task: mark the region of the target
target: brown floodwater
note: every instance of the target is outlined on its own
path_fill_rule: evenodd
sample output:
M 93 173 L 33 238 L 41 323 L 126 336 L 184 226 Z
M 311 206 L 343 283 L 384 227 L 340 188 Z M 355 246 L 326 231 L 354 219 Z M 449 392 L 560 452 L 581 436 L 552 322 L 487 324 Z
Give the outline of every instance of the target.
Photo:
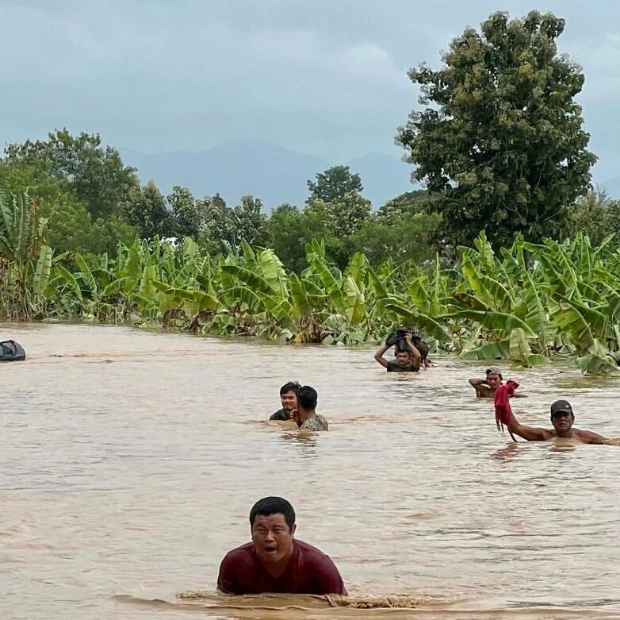
M 620 562 L 616 536 L 620 535 L 620 447 L 583 445 L 566 449 L 547 443 L 513 444 L 496 430 L 491 401 L 476 399 L 466 379 L 480 374 L 485 367 L 439 356 L 433 369 L 410 377 L 387 373 L 372 360 L 372 349 L 258 344 L 116 327 L 73 325 L 2 326 L 0 339 L 16 338 L 29 354 L 26 363 L 0 363 L 1 398 L 0 487 L 0 617 L 4 620 L 118 619 L 253 618 L 620 618 Z M 248 513 L 253 502 L 264 495 L 281 495 L 291 500 L 298 514 L 298 536 L 328 553 L 337 563 L 352 597 L 407 596 L 420 602 L 417 610 L 329 608 L 319 601 L 293 597 L 226 598 L 214 594 L 218 565 L 226 551 L 249 540 Z M 512 400 L 515 413 L 527 424 L 548 425 L 548 405 L 557 398 L 569 398 L 576 412 L 577 426 L 615 437 L 620 436 L 620 379 L 587 379 L 570 363 L 547 368 L 504 372 L 520 381 L 527 398 Z M 319 390 L 319 412 L 329 419 L 330 432 L 303 437 L 287 424 L 264 421 L 279 407 L 279 386 L 296 379 Z M 177 593 L 192 590 L 207 591 L 203 601 L 177 598 Z

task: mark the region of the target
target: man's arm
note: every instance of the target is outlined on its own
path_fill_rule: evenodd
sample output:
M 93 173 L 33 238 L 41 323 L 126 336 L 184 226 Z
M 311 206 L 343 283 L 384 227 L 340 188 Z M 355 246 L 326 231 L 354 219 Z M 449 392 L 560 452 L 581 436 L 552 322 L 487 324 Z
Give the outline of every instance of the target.
M 608 439 L 596 433 L 589 431 L 581 431 L 580 429 L 578 437 L 583 443 L 592 444 L 605 444 L 612 445 L 612 442 Z
M 490 388 L 486 383 L 486 379 L 470 378 L 469 381 L 470 385 L 474 388 L 478 397 L 486 396 L 489 392 Z
M 233 563 L 227 554 L 220 564 L 217 582 L 217 589 L 224 594 L 238 594 L 233 573 Z
M 314 574 L 313 578 L 316 594 L 335 594 L 347 596 L 348 594 L 341 576 L 333 561 L 328 556 L 324 556 L 321 560 L 314 568 Z
M 512 413 L 509 420 L 506 425 L 512 434 L 517 435 L 528 441 L 544 441 L 549 439 L 553 436 L 547 429 L 541 428 L 537 428 L 521 425 Z
M 384 345 L 375 353 L 374 358 L 377 362 L 383 366 L 383 367 L 388 368 L 388 362 L 383 356 L 386 351 L 390 348 L 390 345 Z
M 488 386 L 485 381 L 485 379 L 474 378 L 470 378 L 469 381 L 470 385 L 475 388 L 484 385 L 485 387 L 489 387 Z
M 412 339 L 411 334 L 407 334 L 405 338 L 413 359 L 413 363 L 415 370 L 419 370 L 421 363 L 421 353 L 413 343 Z

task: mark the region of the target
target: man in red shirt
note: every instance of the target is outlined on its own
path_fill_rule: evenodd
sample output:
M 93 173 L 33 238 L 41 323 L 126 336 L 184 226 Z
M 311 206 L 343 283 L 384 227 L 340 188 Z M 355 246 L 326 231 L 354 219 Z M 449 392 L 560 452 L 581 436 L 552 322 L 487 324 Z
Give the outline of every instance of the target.
M 218 589 L 224 593 L 237 595 L 267 593 L 315 594 L 347 594 L 341 575 L 331 559 L 317 548 L 294 538 L 296 526 L 294 509 L 288 501 L 279 497 L 267 497 L 258 501 L 250 511 L 250 519 L 252 541 L 227 553 L 221 563 L 218 578 Z

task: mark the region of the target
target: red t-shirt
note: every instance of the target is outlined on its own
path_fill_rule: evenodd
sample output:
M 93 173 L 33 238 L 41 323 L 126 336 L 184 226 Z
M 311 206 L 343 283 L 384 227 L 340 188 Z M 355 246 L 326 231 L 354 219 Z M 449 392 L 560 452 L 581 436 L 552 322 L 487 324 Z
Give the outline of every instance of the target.
M 247 543 L 227 553 L 221 563 L 218 578 L 218 589 L 225 593 L 240 595 L 245 594 L 276 593 L 307 594 L 338 594 L 347 595 L 341 575 L 332 560 L 318 549 L 302 541 L 293 539 L 294 551 L 283 572 L 278 578 L 271 575 L 256 555 L 253 543 Z

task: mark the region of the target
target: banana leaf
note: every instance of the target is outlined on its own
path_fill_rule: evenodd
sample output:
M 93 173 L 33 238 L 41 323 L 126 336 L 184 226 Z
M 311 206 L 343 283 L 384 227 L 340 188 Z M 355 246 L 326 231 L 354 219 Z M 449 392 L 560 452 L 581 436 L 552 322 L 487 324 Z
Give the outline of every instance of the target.
M 272 292 L 284 299 L 289 297 L 289 279 L 283 264 L 272 249 L 267 249 L 260 252 L 257 263 L 263 277 L 269 285 Z
M 463 352 L 460 356 L 462 359 L 471 361 L 482 360 L 510 359 L 510 344 L 509 340 L 501 340 L 503 341 L 489 342 L 470 350 Z
M 536 335 L 524 321 L 511 314 L 496 312 L 489 312 L 461 309 L 455 312 L 437 318 L 438 320 L 455 319 L 469 319 L 492 331 L 503 333 L 507 336 L 515 328 L 521 328 L 524 332 L 527 339 L 535 339 Z
M 52 248 L 46 245 L 43 245 L 40 250 L 38 260 L 36 266 L 32 285 L 36 296 L 40 298 L 46 288 L 51 274 L 53 252 Z
M 273 292 L 271 285 L 263 276 L 256 273 L 247 268 L 235 265 L 222 265 L 222 272 L 233 276 L 240 282 L 250 287 L 254 291 L 269 294 Z
M 410 325 L 414 325 L 419 328 L 422 332 L 431 336 L 442 342 L 451 342 L 451 335 L 434 319 L 426 315 L 412 311 L 393 301 L 386 304 L 385 308 L 388 312 L 392 312 L 404 319 L 406 324 Z
M 583 356 L 578 357 L 576 361 L 577 365 L 583 374 L 600 375 L 613 375 L 618 374 L 619 370 L 618 365 L 612 359 L 604 358 L 594 354 L 588 354 Z
M 346 277 L 344 287 L 347 303 L 346 315 L 352 326 L 356 326 L 363 321 L 366 315 L 366 307 L 364 295 L 353 276 L 350 275 Z
M 293 302 L 293 310 L 295 318 L 299 319 L 303 317 L 308 317 L 312 316 L 312 308 L 307 297 L 306 292 L 307 280 L 300 280 L 295 273 L 291 273 L 290 278 L 290 283 L 291 295 Z

